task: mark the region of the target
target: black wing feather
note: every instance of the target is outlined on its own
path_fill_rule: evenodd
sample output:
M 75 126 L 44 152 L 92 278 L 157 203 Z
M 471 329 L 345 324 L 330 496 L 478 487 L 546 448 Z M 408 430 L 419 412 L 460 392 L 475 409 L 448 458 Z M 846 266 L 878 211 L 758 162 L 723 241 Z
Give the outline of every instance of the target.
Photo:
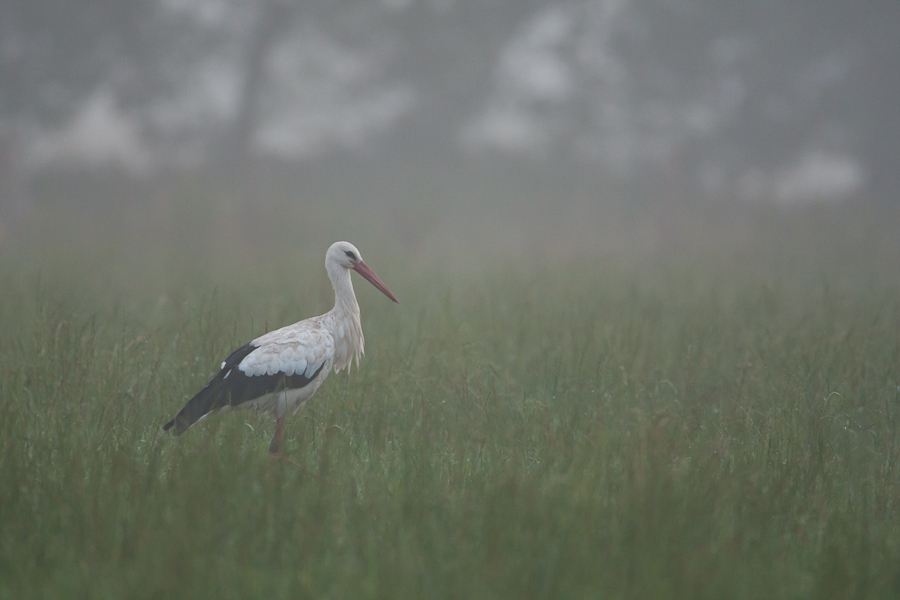
M 283 371 L 272 375 L 262 375 L 248 376 L 237 367 L 241 361 L 259 347 L 248 343 L 231 354 L 225 361 L 223 366 L 218 372 L 184 407 L 173 420 L 163 426 L 166 431 L 175 426 L 174 435 L 180 435 L 200 419 L 211 412 L 229 405 L 236 406 L 273 392 L 305 387 L 318 375 L 324 366 L 324 361 L 311 377 L 307 378 L 302 372 L 287 376 Z

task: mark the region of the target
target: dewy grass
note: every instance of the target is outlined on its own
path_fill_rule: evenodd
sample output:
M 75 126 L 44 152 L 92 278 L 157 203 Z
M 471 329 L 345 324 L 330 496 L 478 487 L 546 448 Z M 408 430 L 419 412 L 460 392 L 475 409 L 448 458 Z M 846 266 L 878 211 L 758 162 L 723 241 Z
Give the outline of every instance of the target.
M 359 290 L 368 349 L 360 370 L 333 377 L 286 426 L 286 454 L 302 468 L 273 462 L 266 452 L 273 422 L 255 413 L 230 413 L 208 419 L 177 440 L 159 429 L 202 384 L 228 352 L 251 337 L 319 311 L 329 299 L 324 274 L 302 290 L 280 264 L 264 301 L 234 278 L 207 286 L 186 266 L 128 293 L 129 282 L 143 280 L 139 271 L 84 284 L 75 295 L 53 278 L 4 266 L 0 350 L 0 598 L 72 597 L 121 598 L 893 598 L 900 596 L 900 292 L 890 284 L 841 285 L 822 278 L 768 277 L 698 265 L 605 269 L 578 261 L 574 264 L 499 265 L 452 280 L 424 276 L 428 263 L 408 273 L 381 267 L 402 303 L 398 308 Z

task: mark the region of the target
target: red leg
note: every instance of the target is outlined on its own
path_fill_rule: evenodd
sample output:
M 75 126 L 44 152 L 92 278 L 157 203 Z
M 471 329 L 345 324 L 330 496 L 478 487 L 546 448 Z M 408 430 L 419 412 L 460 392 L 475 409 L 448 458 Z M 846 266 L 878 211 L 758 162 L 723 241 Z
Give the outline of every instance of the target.
M 280 457 L 281 445 L 281 438 L 283 426 L 283 418 L 276 418 L 276 429 L 272 441 L 270 445 L 269 452 L 276 457 Z
M 270 454 L 277 460 L 300 468 L 317 478 L 319 477 L 318 474 L 314 473 L 308 469 L 286 458 L 282 457 L 281 452 L 281 439 L 284 420 L 283 418 L 276 418 L 276 428 L 269 450 Z

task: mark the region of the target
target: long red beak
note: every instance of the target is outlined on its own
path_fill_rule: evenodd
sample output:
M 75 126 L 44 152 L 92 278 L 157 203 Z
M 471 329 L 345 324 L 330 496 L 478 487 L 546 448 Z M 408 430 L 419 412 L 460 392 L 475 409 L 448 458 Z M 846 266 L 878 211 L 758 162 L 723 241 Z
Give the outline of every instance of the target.
M 353 269 L 380 291 L 393 301 L 399 304 L 399 302 L 377 275 L 371 269 L 364 261 L 360 260 Z

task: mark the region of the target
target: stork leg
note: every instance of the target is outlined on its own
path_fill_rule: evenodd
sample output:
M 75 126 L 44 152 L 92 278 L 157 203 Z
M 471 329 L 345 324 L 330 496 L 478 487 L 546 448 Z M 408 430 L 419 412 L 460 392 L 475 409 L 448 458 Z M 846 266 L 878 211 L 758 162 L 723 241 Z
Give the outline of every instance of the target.
M 284 418 L 276 418 L 276 428 L 269 450 L 270 454 L 277 458 L 280 457 L 281 445 L 281 438 Z
M 317 474 L 302 466 L 286 458 L 281 455 L 281 438 L 284 420 L 283 418 L 276 418 L 276 428 L 269 450 L 271 456 L 276 460 L 297 467 L 299 467 L 318 478 Z

